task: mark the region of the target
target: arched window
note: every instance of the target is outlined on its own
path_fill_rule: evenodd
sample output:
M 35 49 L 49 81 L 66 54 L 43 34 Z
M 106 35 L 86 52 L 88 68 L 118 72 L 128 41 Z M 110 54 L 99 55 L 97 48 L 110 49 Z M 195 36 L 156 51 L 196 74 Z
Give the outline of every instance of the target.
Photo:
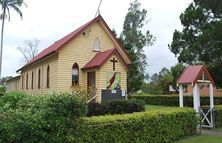
M 100 42 L 98 38 L 95 38 L 94 41 L 93 50 L 96 51 L 100 51 Z
M 46 87 L 49 88 L 50 87 L 49 84 L 50 77 L 49 79 L 50 73 L 50 68 L 48 64 L 47 69 L 47 75 L 46 79 L 47 77 L 46 82 Z
M 24 87 L 24 76 L 22 74 L 22 90 Z
M 31 84 L 31 89 L 33 89 L 34 85 L 34 74 L 32 70 Z
M 26 79 L 26 89 L 28 89 L 28 74 L 27 72 Z
M 79 67 L 77 63 L 75 63 L 72 68 L 72 85 L 76 85 L 79 84 Z
M 41 70 L 39 68 L 38 75 L 38 89 L 40 89 L 41 76 Z

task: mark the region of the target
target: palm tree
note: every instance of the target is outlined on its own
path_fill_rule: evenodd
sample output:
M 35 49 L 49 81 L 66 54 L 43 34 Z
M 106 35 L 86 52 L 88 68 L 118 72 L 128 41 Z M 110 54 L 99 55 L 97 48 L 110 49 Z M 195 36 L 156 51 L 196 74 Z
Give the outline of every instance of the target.
M 10 9 L 11 9 L 15 10 L 20 16 L 22 20 L 22 15 L 23 17 L 21 10 L 18 8 L 21 7 L 24 3 L 24 5 L 26 4 L 22 1 L 24 0 L 0 0 L 0 4 L 2 7 L 2 12 L 0 16 L 0 19 L 2 19 L 2 23 L 1 36 L 0 54 L 0 77 L 1 79 L 2 65 L 2 61 L 3 45 L 3 38 L 4 30 L 5 18 L 7 17 L 10 22 Z

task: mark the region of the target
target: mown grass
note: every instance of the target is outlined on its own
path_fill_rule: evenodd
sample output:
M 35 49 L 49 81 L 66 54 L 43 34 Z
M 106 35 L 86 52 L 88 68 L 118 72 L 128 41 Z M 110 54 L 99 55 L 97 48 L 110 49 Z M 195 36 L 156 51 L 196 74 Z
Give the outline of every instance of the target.
M 180 107 L 167 106 L 153 105 L 145 105 L 145 110 L 148 111 L 152 111 L 165 110 L 178 108 Z
M 177 142 L 178 143 L 222 143 L 222 137 L 209 135 L 202 135 L 198 136 L 194 136 L 185 138 Z

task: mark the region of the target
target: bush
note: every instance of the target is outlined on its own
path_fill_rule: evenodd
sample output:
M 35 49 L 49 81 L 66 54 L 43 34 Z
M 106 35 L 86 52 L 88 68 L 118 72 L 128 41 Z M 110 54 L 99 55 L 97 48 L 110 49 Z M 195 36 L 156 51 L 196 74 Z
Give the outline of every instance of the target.
M 96 116 L 104 114 L 102 112 L 102 107 L 100 103 L 93 101 L 94 102 L 89 102 L 88 105 L 88 109 L 87 116 Z
M 217 128 L 222 127 L 222 106 L 215 106 L 215 127 Z
M 137 100 L 119 100 L 115 101 L 105 102 L 101 104 L 94 102 L 90 102 L 88 105 L 88 116 L 106 115 L 109 114 L 121 114 L 137 112 L 145 111 L 145 105 L 143 101 Z
M 4 110 L 15 109 L 16 106 L 19 101 L 26 97 L 27 96 L 23 93 L 19 92 L 9 92 L 11 93 L 7 93 L 3 96 L 0 96 L 0 109 Z
M 179 106 L 179 96 L 177 95 L 152 95 L 148 96 L 131 96 L 130 99 L 143 100 L 146 104 L 157 105 L 174 106 Z M 184 106 L 189 107 L 193 107 L 193 96 L 185 96 L 183 97 L 184 101 Z M 201 102 L 201 106 L 208 105 L 210 104 L 210 100 L 209 96 L 201 96 L 200 101 Z M 217 96 L 215 97 L 214 98 L 214 103 L 215 105 L 219 105 L 222 104 L 222 97 Z
M 71 129 L 75 129 L 76 124 L 73 121 L 77 120 L 80 117 L 84 116 L 86 112 L 86 107 L 85 103 L 72 94 L 65 93 L 63 94 L 50 95 L 40 96 L 26 96 L 15 103 L 14 109 L 8 108 L 4 112 L 0 113 L 0 142 L 68 142 L 70 134 L 69 134 Z
M 153 143 L 170 143 L 174 142 L 180 138 L 186 136 L 192 135 L 196 133 L 197 119 L 195 111 L 191 109 L 184 108 L 182 109 L 175 109 L 166 111 L 154 112 L 143 112 L 130 114 L 118 115 L 98 116 L 96 117 L 84 118 L 82 122 L 74 133 L 73 132 L 72 142 L 127 142 L 132 143 L 136 142 L 138 143 L 142 142 Z

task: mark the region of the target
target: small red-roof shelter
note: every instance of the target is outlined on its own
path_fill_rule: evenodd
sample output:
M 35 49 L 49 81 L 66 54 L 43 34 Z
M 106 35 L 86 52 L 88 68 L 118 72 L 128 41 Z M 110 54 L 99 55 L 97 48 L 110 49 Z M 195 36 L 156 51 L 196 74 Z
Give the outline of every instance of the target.
M 214 105 L 213 96 L 213 88 L 215 85 L 215 84 L 210 74 L 205 66 L 206 65 L 198 65 L 196 66 L 189 66 L 184 69 L 183 73 L 182 73 L 177 81 L 177 83 L 179 86 L 179 101 L 180 107 L 183 107 L 183 93 L 184 95 L 183 85 L 191 84 L 193 88 L 193 106 L 197 113 L 198 112 L 203 112 L 201 108 L 200 107 L 200 88 L 202 85 L 206 85 L 209 86 L 210 100 L 210 107 L 209 112 L 210 114 L 213 110 Z M 209 127 L 213 127 L 213 122 L 210 122 L 208 119 Z M 204 119 L 203 120 L 207 118 L 207 114 Z M 212 113 L 211 116 L 212 118 Z

